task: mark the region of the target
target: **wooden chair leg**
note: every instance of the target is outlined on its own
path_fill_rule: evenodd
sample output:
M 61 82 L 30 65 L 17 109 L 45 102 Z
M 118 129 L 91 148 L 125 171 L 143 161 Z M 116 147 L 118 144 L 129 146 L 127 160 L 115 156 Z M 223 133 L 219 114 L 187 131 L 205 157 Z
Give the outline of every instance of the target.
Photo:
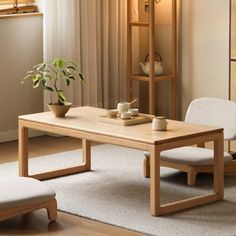
M 190 169 L 187 173 L 187 184 L 190 186 L 195 186 L 196 184 L 196 178 L 198 173 L 196 172 L 194 168 L 190 168 Z
M 150 178 L 150 157 L 146 157 L 145 155 L 143 166 L 144 176 L 146 178 Z
M 54 221 L 56 221 L 57 217 L 57 203 L 56 199 L 54 199 L 48 203 L 46 207 L 49 220 Z

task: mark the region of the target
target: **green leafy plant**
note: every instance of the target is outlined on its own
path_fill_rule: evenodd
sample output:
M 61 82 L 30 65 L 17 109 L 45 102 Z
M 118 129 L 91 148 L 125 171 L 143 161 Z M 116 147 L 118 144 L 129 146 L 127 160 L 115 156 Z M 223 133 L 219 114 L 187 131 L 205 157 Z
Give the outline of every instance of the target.
M 42 63 L 34 66 L 32 70 L 27 72 L 28 75 L 24 77 L 21 83 L 23 84 L 26 80 L 31 79 L 33 83 L 33 88 L 37 88 L 41 86 L 42 86 L 43 89 L 48 91 L 52 93 L 56 93 L 58 100 L 56 103 L 51 102 L 50 104 L 54 104 L 63 105 L 67 102 L 66 99 L 64 91 L 59 85 L 59 84 L 63 83 L 67 86 L 68 86 L 72 83 L 71 82 L 79 78 L 81 82 L 85 82 L 84 76 L 80 71 L 79 73 L 76 63 L 61 58 L 57 58 L 44 63 Z

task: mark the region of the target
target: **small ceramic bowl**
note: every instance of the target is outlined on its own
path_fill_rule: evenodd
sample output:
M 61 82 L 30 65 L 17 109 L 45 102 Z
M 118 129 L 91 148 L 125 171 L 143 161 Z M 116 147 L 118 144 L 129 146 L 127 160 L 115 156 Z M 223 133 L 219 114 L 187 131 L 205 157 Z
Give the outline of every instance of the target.
M 132 117 L 133 116 L 137 116 L 139 112 L 139 109 L 135 108 L 128 109 L 128 112 L 131 112 Z
M 130 119 L 132 115 L 131 112 L 122 112 L 121 115 L 121 119 Z
M 116 109 L 111 109 L 107 110 L 107 116 L 113 118 L 117 116 L 118 112 L 118 110 Z

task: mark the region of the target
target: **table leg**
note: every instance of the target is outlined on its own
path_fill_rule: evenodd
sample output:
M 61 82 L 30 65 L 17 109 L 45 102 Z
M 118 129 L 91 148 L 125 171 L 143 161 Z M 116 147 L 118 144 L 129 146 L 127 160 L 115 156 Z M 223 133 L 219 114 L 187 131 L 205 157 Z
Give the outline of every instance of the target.
M 144 177 L 146 178 L 150 178 L 150 157 L 146 157 L 145 155 L 143 165 L 143 169 Z
M 19 176 L 28 176 L 28 128 L 25 127 L 21 125 L 19 125 L 19 132 L 18 143 L 19 167 Z
M 91 168 L 91 142 L 89 140 L 83 139 L 82 140 L 83 157 L 83 163 L 85 166 L 86 170 L 90 170 Z
M 150 211 L 153 216 L 156 216 L 161 215 L 160 198 L 160 151 L 158 147 L 154 145 L 151 149 L 150 152 Z
M 224 198 L 224 163 L 223 152 L 224 148 L 223 139 L 223 132 L 218 134 L 217 139 L 214 140 L 214 192 L 217 193 L 217 199 L 220 200 Z

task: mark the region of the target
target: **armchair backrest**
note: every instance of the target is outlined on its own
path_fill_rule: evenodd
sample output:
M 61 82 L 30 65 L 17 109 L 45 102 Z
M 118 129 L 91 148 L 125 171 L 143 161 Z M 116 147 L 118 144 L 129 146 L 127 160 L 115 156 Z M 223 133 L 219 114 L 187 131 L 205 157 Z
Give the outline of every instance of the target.
M 236 140 L 236 102 L 231 101 L 223 99 L 215 98 L 200 98 L 191 102 L 186 113 L 185 122 L 216 127 L 224 128 L 224 140 Z

